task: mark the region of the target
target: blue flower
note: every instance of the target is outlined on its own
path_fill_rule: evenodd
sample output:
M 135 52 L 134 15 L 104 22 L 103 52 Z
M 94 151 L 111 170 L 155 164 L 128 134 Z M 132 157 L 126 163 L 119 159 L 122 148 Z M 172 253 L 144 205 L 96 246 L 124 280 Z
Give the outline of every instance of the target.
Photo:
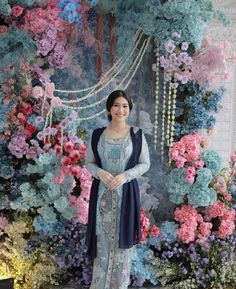
M 220 171 L 221 167 L 221 165 L 222 161 L 219 155 L 216 151 L 212 150 L 206 150 L 201 154 L 201 158 L 204 162 L 206 167 L 211 170 L 213 175 L 215 175 Z

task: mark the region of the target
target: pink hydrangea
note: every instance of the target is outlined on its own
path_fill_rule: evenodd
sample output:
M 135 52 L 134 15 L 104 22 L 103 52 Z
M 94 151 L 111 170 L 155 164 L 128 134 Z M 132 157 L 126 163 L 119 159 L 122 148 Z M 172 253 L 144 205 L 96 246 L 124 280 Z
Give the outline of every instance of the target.
M 87 224 L 88 220 L 88 210 L 89 206 L 88 202 L 81 197 L 79 197 L 78 200 L 77 211 L 78 209 L 77 214 L 77 218 L 79 222 L 85 225 Z
M 208 207 L 207 214 L 208 214 L 210 218 L 214 218 L 223 216 L 225 212 L 225 205 L 222 201 L 218 200 L 214 203 L 214 204 Z
M 76 178 L 80 178 L 82 172 L 82 168 L 78 165 L 73 165 L 71 171 L 71 173 L 72 175 L 78 177 Z
M 222 221 L 225 220 L 229 220 L 234 222 L 235 220 L 235 214 L 236 214 L 234 209 L 225 209 L 224 214 L 218 218 Z
M 177 234 L 179 239 L 186 242 L 187 243 L 193 242 L 195 239 L 195 228 L 194 226 L 190 226 L 190 224 L 183 223 L 179 229 L 178 228 Z
M 64 182 L 65 176 L 65 172 L 61 169 L 60 169 L 54 178 L 53 181 L 55 184 L 62 184 Z
M 199 234 L 202 236 L 200 237 L 208 238 L 210 236 L 212 227 L 212 223 L 208 222 L 204 222 L 200 223 L 200 224 L 198 228 Z
M 222 220 L 222 221 L 219 228 L 217 232 L 217 234 L 220 238 L 224 239 L 228 236 L 232 235 L 233 234 L 235 229 L 235 225 L 233 221 L 229 220 Z
M 202 216 L 196 212 L 198 211 L 190 205 L 185 205 L 180 208 L 176 208 L 175 213 L 174 211 L 175 216 L 175 220 L 181 223 L 196 222 L 202 222 Z

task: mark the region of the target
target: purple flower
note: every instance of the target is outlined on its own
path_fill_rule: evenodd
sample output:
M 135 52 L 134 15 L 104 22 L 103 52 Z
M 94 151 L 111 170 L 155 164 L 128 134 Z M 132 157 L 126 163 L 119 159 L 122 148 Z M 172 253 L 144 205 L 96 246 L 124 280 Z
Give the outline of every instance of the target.
M 178 87 L 178 83 L 174 82 L 176 83 L 170 83 L 170 87 L 174 89 L 176 89 Z
M 37 116 L 35 119 L 36 124 L 38 124 L 44 121 L 44 118 L 41 116 Z
M 172 37 L 181 38 L 181 31 L 180 33 L 174 32 L 172 33 Z
M 187 50 L 189 46 L 187 42 L 182 42 L 181 47 L 182 50 L 186 51 Z
M 174 53 L 173 52 L 176 46 L 174 44 L 172 40 L 167 40 L 169 41 L 165 42 L 164 46 L 165 46 L 166 51 L 170 53 Z

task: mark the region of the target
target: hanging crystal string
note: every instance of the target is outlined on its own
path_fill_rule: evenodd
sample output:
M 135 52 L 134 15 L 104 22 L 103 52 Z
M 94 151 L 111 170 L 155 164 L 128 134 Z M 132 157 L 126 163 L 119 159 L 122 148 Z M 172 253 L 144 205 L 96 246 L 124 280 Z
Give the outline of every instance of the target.
M 174 133 L 175 119 L 176 103 L 177 90 L 175 87 L 173 90 L 173 103 L 172 107 L 171 122 L 170 133 L 170 137 L 169 146 L 171 147 L 173 145 L 174 139 Z
M 167 102 L 166 93 L 167 83 L 165 79 L 164 78 L 163 85 L 163 95 L 162 100 L 163 98 L 162 107 L 162 119 L 161 136 L 161 159 L 163 162 L 164 150 L 166 134 L 165 130 L 166 122 L 166 110 Z
M 155 55 L 156 59 L 156 74 L 155 91 L 155 100 L 154 123 L 153 131 L 154 143 L 154 149 L 156 152 L 157 148 L 157 140 L 158 122 L 158 118 L 159 100 L 159 51 L 158 47 L 156 47 L 156 51 Z
M 171 123 L 171 110 L 172 94 L 172 90 L 170 85 L 169 83 L 168 90 L 168 100 L 167 113 L 167 117 L 166 134 L 166 143 L 168 147 L 170 143 L 170 135 L 171 127 L 170 129 Z

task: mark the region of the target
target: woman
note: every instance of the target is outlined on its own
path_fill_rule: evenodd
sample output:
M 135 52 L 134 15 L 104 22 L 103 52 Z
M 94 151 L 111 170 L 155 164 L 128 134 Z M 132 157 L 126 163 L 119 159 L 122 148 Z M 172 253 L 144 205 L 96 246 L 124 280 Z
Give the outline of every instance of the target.
M 150 168 L 150 161 L 147 143 L 144 135 L 140 129 L 131 127 L 126 123 L 132 109 L 132 100 L 121 90 L 116 90 L 109 95 L 106 105 L 109 123 L 107 127 L 99 128 L 94 130 L 89 145 L 86 166 L 94 177 L 94 179 L 91 189 L 89 208 L 89 218 L 86 239 L 86 243 L 88 252 L 94 259 L 92 283 L 90 289 L 127 289 L 129 282 L 131 259 L 132 248 L 134 244 L 138 243 L 141 237 L 140 222 L 140 198 L 138 184 L 136 178 L 145 173 Z

